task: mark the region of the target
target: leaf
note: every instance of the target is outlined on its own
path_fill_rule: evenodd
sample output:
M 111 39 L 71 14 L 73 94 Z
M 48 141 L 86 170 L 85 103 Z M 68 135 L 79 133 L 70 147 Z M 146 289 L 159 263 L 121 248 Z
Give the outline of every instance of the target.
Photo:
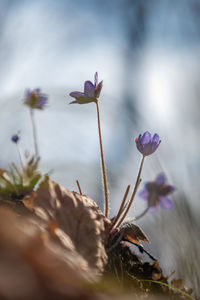
M 32 180 L 30 180 L 29 187 L 31 187 L 33 189 L 38 182 L 41 178 L 42 177 L 41 174 L 36 174 L 38 175 L 34 176 Z
M 53 222 L 57 224 L 57 227 L 64 231 L 72 240 L 76 250 L 88 263 L 90 267 L 95 270 L 98 274 L 102 272 L 107 261 L 107 257 L 105 247 L 109 233 L 109 228 L 110 222 L 103 214 L 93 200 L 86 196 L 82 196 L 63 187 L 50 180 L 47 175 L 44 180 L 40 184 L 36 192 L 35 192 L 30 196 L 26 197 L 23 201 L 26 207 L 32 211 L 46 222 Z
M 63 246 L 55 242 L 49 233 L 41 226 L 40 222 L 29 217 L 19 217 L 13 212 L 8 209 L 0 207 L 0 261 L 0 299 L 22 299 L 71 299 L 70 295 L 77 295 L 85 282 L 90 282 L 94 281 L 95 277 L 91 270 L 89 270 L 88 263 L 77 253 L 72 241 L 60 228 L 57 234 L 62 236 Z
M 124 238 L 133 242 L 137 244 L 140 244 L 140 240 L 147 242 L 149 242 L 147 235 L 144 232 L 140 227 L 134 224 L 126 223 L 125 222 L 122 226 L 122 228 L 124 231 Z

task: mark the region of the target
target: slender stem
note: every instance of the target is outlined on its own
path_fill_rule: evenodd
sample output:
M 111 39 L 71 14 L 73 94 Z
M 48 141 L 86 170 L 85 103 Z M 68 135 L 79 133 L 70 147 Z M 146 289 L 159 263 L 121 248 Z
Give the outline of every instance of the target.
M 35 156 L 38 157 L 39 157 L 39 152 L 37 138 L 36 128 L 35 123 L 34 115 L 34 111 L 31 107 L 30 109 L 30 113 L 32 126 L 33 134 L 34 145 L 35 151 Z
M 100 120 L 100 116 L 98 100 L 94 103 L 96 103 L 97 113 L 98 131 L 99 135 L 99 139 L 100 149 L 101 157 L 102 171 L 104 187 L 105 203 L 105 216 L 108 217 L 108 211 L 109 207 L 108 202 L 108 193 L 107 182 L 106 171 L 104 159 L 103 147 L 102 140 L 101 131 Z
M 129 203 L 129 200 L 123 208 L 121 212 L 121 214 L 124 212 L 127 207 Z M 140 182 L 141 184 L 141 178 L 138 184 L 137 189 L 138 189 Z M 135 219 L 135 218 L 134 217 L 134 219 Z
M 17 143 L 17 149 L 20 161 L 21 166 L 22 168 L 22 172 L 24 169 L 24 165 L 22 155 L 21 146 L 19 140 Z
M 76 180 L 76 182 L 80 195 L 82 195 L 82 191 L 78 180 Z
M 125 208 L 125 212 L 123 214 L 121 219 L 118 223 L 116 227 L 119 227 L 122 223 L 126 216 L 132 204 L 136 194 L 137 190 L 138 187 L 141 181 L 140 178 L 142 170 L 145 157 L 146 156 L 143 156 L 141 161 L 139 170 L 136 181 L 133 192 L 126 209 Z
M 144 216 L 148 211 L 150 206 L 148 204 L 148 207 L 139 215 L 134 218 L 135 221 L 138 220 Z
M 130 189 L 130 185 L 128 185 L 126 190 L 122 201 L 116 217 L 115 218 L 112 224 L 110 232 L 111 230 L 112 232 L 112 230 L 115 226 L 115 225 L 120 217 L 124 207 L 125 203 L 126 200 Z

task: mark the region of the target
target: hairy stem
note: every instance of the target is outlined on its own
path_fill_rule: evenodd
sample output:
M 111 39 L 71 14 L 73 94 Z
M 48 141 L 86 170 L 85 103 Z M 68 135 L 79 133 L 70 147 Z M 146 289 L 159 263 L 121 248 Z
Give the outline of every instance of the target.
M 79 192 L 80 195 L 82 195 L 82 191 L 78 180 L 76 180 L 76 182 Z
M 111 230 L 112 232 L 112 230 L 115 226 L 117 222 L 120 217 L 122 212 L 123 212 L 123 210 L 125 203 L 126 200 L 130 189 L 130 185 L 128 185 L 126 190 L 122 201 L 118 212 L 117 215 L 114 220 L 112 224 L 110 232 Z
M 34 116 L 34 111 L 31 107 L 30 109 L 30 113 L 32 126 L 33 136 L 34 145 L 35 153 L 36 157 L 39 157 L 39 152 L 37 139 L 37 135 Z
M 97 116 L 98 128 L 99 138 L 100 150 L 101 156 L 102 174 L 104 187 L 105 203 L 105 216 L 108 217 L 108 211 L 109 207 L 108 200 L 108 195 L 107 180 L 105 164 L 104 157 L 103 148 L 101 132 L 100 120 L 100 116 L 98 100 L 96 102 Z
M 142 170 L 145 157 L 146 156 L 143 156 L 141 161 L 140 166 L 137 177 L 136 181 L 132 195 L 124 212 L 121 218 L 116 227 L 119 227 L 122 223 L 127 215 L 128 212 L 132 204 L 134 199 L 139 185 L 141 180 L 140 179 L 141 174 Z

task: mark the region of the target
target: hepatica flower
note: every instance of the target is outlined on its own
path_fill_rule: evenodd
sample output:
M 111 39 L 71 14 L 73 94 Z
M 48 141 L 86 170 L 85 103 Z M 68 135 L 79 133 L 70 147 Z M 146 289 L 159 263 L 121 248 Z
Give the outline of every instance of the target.
M 138 150 L 145 156 L 151 155 L 151 154 L 155 152 L 159 145 L 161 141 L 158 134 L 155 133 L 152 137 L 151 134 L 147 131 L 142 135 L 140 134 L 138 138 L 135 139 L 136 145 Z
M 94 84 L 90 81 L 85 81 L 84 86 L 84 92 L 75 91 L 70 93 L 69 95 L 76 99 L 73 101 L 69 103 L 71 104 L 76 103 L 81 104 L 85 104 L 90 103 L 92 102 L 96 104 L 97 116 L 98 131 L 99 139 L 100 150 L 101 156 L 102 174 L 104 187 L 105 201 L 105 216 L 108 217 L 108 207 L 109 209 L 108 200 L 108 195 L 107 180 L 105 163 L 103 149 L 102 136 L 101 131 L 100 118 L 99 103 L 98 99 L 100 95 L 103 83 L 103 81 L 102 80 L 99 84 L 98 81 L 98 73 L 96 72 L 94 76 Z
M 176 188 L 173 186 L 168 184 L 167 181 L 166 177 L 164 173 L 160 173 L 156 178 L 155 181 L 146 183 L 143 190 L 139 193 L 139 196 L 144 199 L 148 202 L 149 210 L 151 212 L 155 212 L 160 205 L 162 208 L 170 210 L 173 206 L 173 203 L 169 195 L 174 192 Z
M 80 104 L 84 104 L 92 102 L 97 102 L 98 98 L 99 98 L 103 83 L 103 81 L 102 80 L 99 84 L 98 81 L 98 73 L 96 72 L 94 76 L 94 84 L 90 81 L 85 81 L 84 86 L 84 92 L 75 91 L 70 93 L 69 95 L 77 100 L 71 102 L 70 104 L 76 103 Z
M 40 109 L 40 110 L 44 109 L 45 105 L 46 105 L 48 100 L 48 96 L 46 94 L 42 93 L 40 89 L 39 88 L 31 91 L 30 89 L 27 89 L 25 95 L 24 104 L 28 105 L 30 108 L 35 109 Z

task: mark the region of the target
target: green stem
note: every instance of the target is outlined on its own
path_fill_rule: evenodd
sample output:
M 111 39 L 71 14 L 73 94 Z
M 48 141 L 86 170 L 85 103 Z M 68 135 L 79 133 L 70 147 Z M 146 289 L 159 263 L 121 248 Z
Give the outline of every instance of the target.
M 36 127 L 35 125 L 34 112 L 32 108 L 30 108 L 30 113 L 32 126 L 33 136 L 34 143 L 35 155 L 37 157 L 39 157 L 39 152 L 37 138 Z
M 101 131 L 100 120 L 100 116 L 98 100 L 94 103 L 96 103 L 97 113 L 97 118 L 98 128 L 99 138 L 100 150 L 101 156 L 102 174 L 104 187 L 105 203 L 105 216 L 108 217 L 108 211 L 109 207 L 108 200 L 108 193 L 107 182 L 106 171 L 104 157 L 103 147 L 102 140 Z
M 192 296 L 185 292 L 171 285 L 160 281 L 150 280 L 138 280 L 141 282 L 151 282 L 153 283 L 162 285 L 174 290 L 188 298 L 188 299 L 195 300 Z
M 132 204 L 136 194 L 138 187 L 140 183 L 140 178 L 142 170 L 145 157 L 146 156 L 143 156 L 141 161 L 140 166 L 137 177 L 136 181 L 132 195 L 124 212 L 122 216 L 120 221 L 118 223 L 116 227 L 119 227 L 121 225 L 125 218 Z

